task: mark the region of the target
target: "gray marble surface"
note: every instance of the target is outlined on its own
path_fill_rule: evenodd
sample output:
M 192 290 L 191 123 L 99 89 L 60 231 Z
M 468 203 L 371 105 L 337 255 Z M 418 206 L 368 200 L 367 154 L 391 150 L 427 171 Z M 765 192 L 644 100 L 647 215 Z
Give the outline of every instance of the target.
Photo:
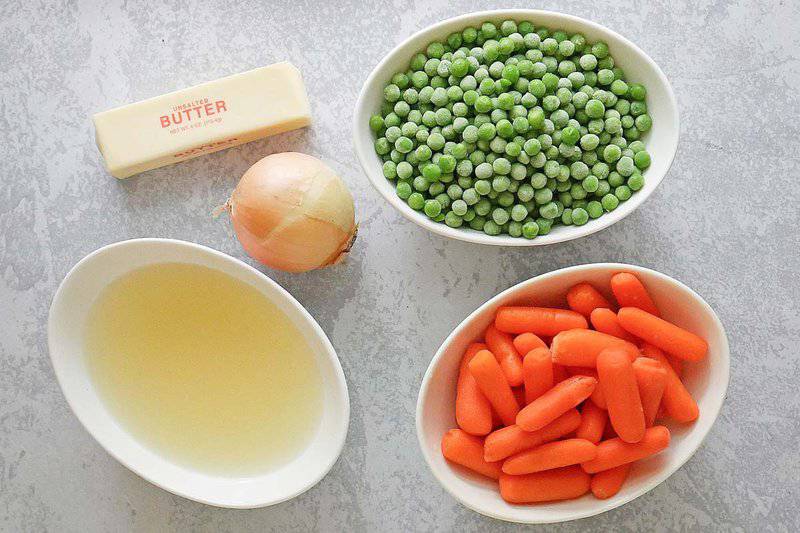
M 706 298 L 727 326 L 732 350 L 732 381 L 723 410 L 703 448 L 669 480 L 635 502 L 600 516 L 546 529 L 570 531 L 797 531 L 800 499 L 800 418 L 798 210 L 800 43 L 800 5 L 792 0 L 721 0 L 633 2 L 545 1 L 535 5 L 590 18 L 626 35 L 652 56 L 672 81 L 681 109 L 681 140 L 674 166 L 656 193 L 634 215 L 591 238 L 538 249 L 497 249 L 444 240 L 405 221 L 368 185 L 351 149 L 350 115 L 362 81 L 385 52 L 410 33 L 441 19 L 472 10 L 509 6 L 534 7 L 530 2 L 449 2 L 442 0 L 374 3 L 281 1 L 221 2 L 50 2 L 1 0 L 0 5 L 0 433 L 0 529 L 8 531 L 501 531 L 515 528 L 468 511 L 445 493 L 427 470 L 417 446 L 413 421 L 417 389 L 431 356 L 454 325 L 496 292 L 537 274 L 582 262 L 621 261 L 652 267 L 680 279 Z M 266 271 L 311 311 L 336 346 L 350 387 L 352 418 L 345 450 L 329 475 L 316 487 L 291 502 L 255 511 L 219 510 L 176 497 L 143 481 L 105 453 L 71 415 L 54 378 L 46 347 L 46 316 L 55 288 L 71 266 L 88 252 L 113 241 L 144 236 L 172 237 L 202 243 L 247 261 L 226 219 L 212 220 L 210 210 L 224 200 L 246 168 L 265 154 L 292 149 L 318 155 L 339 170 L 354 193 L 362 231 L 348 264 L 302 276 Z M 94 142 L 91 113 L 280 60 L 291 60 L 304 72 L 316 122 L 312 128 L 235 148 L 120 182 L 105 174 Z

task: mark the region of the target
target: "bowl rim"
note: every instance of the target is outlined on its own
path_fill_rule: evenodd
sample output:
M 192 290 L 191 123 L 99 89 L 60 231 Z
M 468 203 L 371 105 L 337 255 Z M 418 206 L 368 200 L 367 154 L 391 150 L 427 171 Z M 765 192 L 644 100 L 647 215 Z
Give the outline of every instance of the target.
M 422 380 L 418 395 L 415 414 L 415 425 L 418 444 L 429 470 L 444 489 L 462 505 L 480 514 L 504 521 L 519 523 L 540 524 L 566 522 L 591 517 L 611 510 L 626 504 L 655 488 L 680 469 L 686 462 L 690 460 L 706 440 L 718 417 L 725 400 L 730 382 L 730 346 L 724 326 L 712 307 L 696 292 L 678 280 L 668 275 L 649 268 L 630 264 L 606 262 L 602 263 L 589 263 L 571 266 L 538 275 L 516 284 L 502 291 L 479 306 L 458 324 L 442 343 L 431 360 Z M 597 500 L 597 506 L 590 510 L 562 518 L 521 520 L 488 510 L 478 509 L 463 500 L 433 466 L 431 457 L 427 450 L 422 422 L 424 406 L 427 400 L 430 383 L 433 378 L 434 369 L 446 350 L 464 327 L 484 313 L 498 302 L 514 293 L 543 281 L 568 273 L 593 270 L 597 268 L 634 272 L 643 272 L 674 284 L 692 297 L 704 308 L 721 334 L 720 361 L 724 384 L 717 401 L 706 411 L 711 421 L 695 447 L 672 468 L 666 468 L 652 475 L 650 480 L 641 488 L 626 496 L 619 501 L 609 500 Z
M 669 171 L 676 155 L 680 136 L 680 124 L 677 100 L 669 80 L 655 61 L 634 43 L 610 28 L 584 18 L 556 11 L 529 9 L 496 9 L 470 12 L 443 20 L 419 30 L 392 48 L 372 70 L 363 84 L 356 102 L 353 115 L 353 145 L 358 160 L 369 181 L 382 197 L 407 219 L 438 235 L 466 242 L 485 245 L 517 247 L 540 246 L 565 242 L 585 237 L 605 229 L 627 217 L 642 205 L 653 194 Z M 387 180 L 373 165 L 372 134 L 367 125 L 367 119 L 371 112 L 366 109 L 367 91 L 394 57 L 402 53 L 419 37 L 457 23 L 468 24 L 474 19 L 483 18 L 490 19 L 504 16 L 514 18 L 543 16 L 552 17 L 577 25 L 585 26 L 597 32 L 609 34 L 629 48 L 653 69 L 667 96 L 667 108 L 672 111 L 671 128 L 674 132 L 674 140 L 665 152 L 667 156 L 663 172 L 658 175 L 648 175 L 649 180 L 655 180 L 655 186 L 645 194 L 635 194 L 615 210 L 589 222 L 575 235 L 564 235 L 557 231 L 531 239 L 517 238 L 506 235 L 492 236 L 467 228 L 452 228 L 444 224 L 435 222 L 413 210 L 403 201 L 380 186 L 378 182 Z
M 318 484 L 331 470 L 339 458 L 344 447 L 349 429 L 350 409 L 349 391 L 342 367 L 335 349 L 319 324 L 303 305 L 278 283 L 250 265 L 225 253 L 197 243 L 169 238 L 132 238 L 105 245 L 82 257 L 65 275 L 54 294 L 48 313 L 47 331 L 49 359 L 61 391 L 70 409 L 88 434 L 112 457 L 133 473 L 161 489 L 192 501 L 220 508 L 249 509 L 268 507 L 295 498 Z M 339 413 L 336 432 L 330 440 L 328 458 L 302 486 L 286 494 L 264 500 L 252 499 L 242 503 L 218 500 L 204 497 L 171 487 L 134 467 L 125 454 L 119 454 L 114 444 L 107 437 L 99 438 L 90 428 L 89 416 L 75 402 L 75 397 L 68 390 L 74 387 L 65 373 L 66 369 L 55 360 L 60 356 L 53 355 L 59 350 L 55 345 L 56 309 L 66 289 L 68 280 L 98 256 L 122 248 L 152 243 L 190 249 L 220 259 L 233 267 L 255 275 L 273 290 L 278 297 L 287 303 L 310 325 L 309 336 L 316 337 L 322 346 L 324 355 L 332 366 L 334 378 L 328 385 L 341 394 L 341 400 L 335 409 Z M 162 458 L 165 463 L 174 464 L 170 459 Z M 318 435 L 309 442 L 306 448 L 317 439 Z M 136 441 L 135 437 L 128 434 L 129 439 Z M 209 478 L 220 477 L 209 474 Z M 110 414 L 112 420 L 117 418 Z M 128 272 L 138 267 L 132 267 Z

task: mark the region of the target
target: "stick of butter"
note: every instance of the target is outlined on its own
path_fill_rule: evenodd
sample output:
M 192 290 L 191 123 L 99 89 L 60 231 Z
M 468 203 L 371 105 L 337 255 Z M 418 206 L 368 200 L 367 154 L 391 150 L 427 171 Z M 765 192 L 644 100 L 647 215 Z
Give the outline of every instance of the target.
M 95 114 L 93 118 L 96 134 L 96 141 L 109 173 L 118 178 L 126 178 L 132 175 L 245 143 L 268 136 L 310 125 L 310 110 L 307 96 L 299 70 L 288 62 L 282 62 Z

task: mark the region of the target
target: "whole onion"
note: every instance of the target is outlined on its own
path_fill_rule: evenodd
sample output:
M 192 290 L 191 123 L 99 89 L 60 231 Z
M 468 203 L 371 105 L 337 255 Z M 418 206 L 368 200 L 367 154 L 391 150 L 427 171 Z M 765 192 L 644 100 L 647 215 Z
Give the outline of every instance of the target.
M 345 184 L 333 170 L 317 158 L 301 153 L 287 152 L 268 156 L 255 163 L 242 177 L 226 206 L 230 214 L 237 237 L 249 256 L 270 267 L 289 272 L 304 272 L 339 263 L 349 251 L 356 237 L 357 227 L 355 223 L 353 199 Z

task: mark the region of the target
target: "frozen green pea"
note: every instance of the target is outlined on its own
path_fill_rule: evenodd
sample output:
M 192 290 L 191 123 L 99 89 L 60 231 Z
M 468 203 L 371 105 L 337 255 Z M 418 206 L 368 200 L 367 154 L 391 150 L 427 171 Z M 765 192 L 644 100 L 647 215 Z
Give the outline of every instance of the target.
M 611 188 L 607 180 L 599 180 L 598 187 L 597 191 L 595 191 L 594 195 L 601 198 L 606 195 L 610 192 Z
M 598 119 L 604 116 L 605 110 L 605 106 L 599 99 L 593 98 L 586 103 L 585 110 L 587 116 L 594 119 Z
M 434 199 L 429 199 L 424 202 L 424 211 L 427 216 L 431 218 L 435 218 L 441 213 L 442 207 L 438 201 Z
M 599 146 L 599 138 L 596 134 L 587 133 L 581 137 L 580 141 L 580 145 L 582 149 L 589 151 L 594 150 Z
M 632 158 L 626 156 L 622 156 L 617 162 L 616 167 L 617 172 L 622 176 L 625 177 L 631 176 L 634 172 L 635 166 L 634 162 Z
M 613 144 L 609 144 L 604 148 L 603 153 L 603 158 L 606 163 L 613 163 L 621 158 L 621 150 L 619 146 Z
M 501 234 L 501 229 L 500 225 L 495 222 L 496 221 L 490 219 L 486 221 L 484 225 L 483 230 L 487 235 L 493 235 L 493 236 Z
M 582 181 L 581 185 L 584 190 L 589 193 L 593 193 L 597 191 L 599 187 L 600 180 L 595 176 L 589 175 Z
M 535 221 L 539 228 L 539 235 L 547 235 L 551 230 L 553 223 L 553 219 L 547 219 L 542 217 L 538 217 Z
M 601 204 L 604 210 L 607 212 L 613 211 L 619 204 L 619 198 L 613 194 L 610 193 L 603 196 L 601 200 Z
M 644 176 L 640 173 L 635 173 L 627 179 L 627 185 L 631 191 L 637 191 L 641 189 L 644 185 Z
M 415 210 L 422 210 L 424 206 L 425 202 L 423 195 L 418 192 L 414 192 L 408 198 L 407 202 L 410 207 Z
M 473 165 L 471 161 L 467 159 L 458 162 L 456 169 L 456 173 L 460 176 L 464 176 L 464 177 L 472 175 L 473 171 Z
M 598 218 L 602 215 L 604 211 L 603 207 L 599 201 L 594 200 L 587 203 L 586 210 L 590 218 L 594 219 Z
M 475 210 L 478 215 L 483 216 L 487 216 L 493 207 L 491 203 L 487 198 L 482 198 L 475 206 Z
M 511 207 L 515 201 L 514 190 L 517 184 L 512 182 L 508 190 L 498 193 L 497 202 L 500 206 L 505 207 Z
M 572 223 L 577 226 L 581 226 L 587 223 L 589 219 L 589 214 L 586 209 L 578 207 L 573 209 L 571 213 Z
M 510 216 L 508 211 L 501 207 L 497 207 L 492 212 L 492 220 L 497 224 L 502 226 L 504 224 L 509 220 Z
M 380 155 L 384 155 L 389 153 L 391 149 L 391 146 L 389 142 L 385 137 L 381 137 L 375 141 L 375 145 L 374 145 L 376 153 Z
M 535 238 L 539 232 L 539 227 L 537 223 L 533 221 L 530 221 L 523 224 L 522 229 L 522 234 L 524 238 L 531 239 Z
M 396 186 L 396 192 L 399 197 L 404 200 L 407 200 L 413 192 L 411 184 L 405 181 L 399 181 Z
M 397 165 L 392 161 L 385 161 L 382 168 L 383 174 L 387 179 L 393 179 L 397 177 Z
M 462 199 L 457 199 L 452 202 L 451 207 L 452 212 L 459 216 L 465 215 L 468 209 L 466 202 Z
M 438 182 L 431 183 L 428 189 L 428 193 L 431 197 L 435 197 L 441 194 L 445 191 L 445 184 L 440 181 L 436 181 Z
M 642 150 L 635 153 L 633 157 L 633 160 L 636 167 L 643 170 L 650 166 L 651 160 L 649 153 L 645 150 Z
M 621 201 L 627 201 L 631 196 L 631 192 L 630 188 L 626 185 L 621 185 L 616 187 L 614 191 L 614 195 Z
M 511 180 L 506 176 L 496 176 L 492 181 L 492 190 L 499 193 L 508 190 Z
M 638 101 L 644 101 L 646 96 L 646 90 L 644 86 L 640 84 L 632 84 L 629 88 L 629 95 L 633 100 Z
M 463 219 L 459 216 L 453 211 L 448 211 L 445 215 L 444 221 L 446 225 L 455 228 L 460 227 L 463 223 Z
M 646 132 L 650 130 L 652 126 L 652 121 L 651 116 L 645 113 L 640 115 L 635 118 L 635 128 L 641 132 Z
M 380 132 L 384 127 L 384 118 L 379 115 L 372 115 L 369 120 L 369 126 L 372 131 L 376 133 Z
M 444 146 L 446 141 L 444 137 L 441 133 L 436 132 L 430 134 L 428 138 L 426 143 L 429 148 L 434 151 L 442 150 Z

